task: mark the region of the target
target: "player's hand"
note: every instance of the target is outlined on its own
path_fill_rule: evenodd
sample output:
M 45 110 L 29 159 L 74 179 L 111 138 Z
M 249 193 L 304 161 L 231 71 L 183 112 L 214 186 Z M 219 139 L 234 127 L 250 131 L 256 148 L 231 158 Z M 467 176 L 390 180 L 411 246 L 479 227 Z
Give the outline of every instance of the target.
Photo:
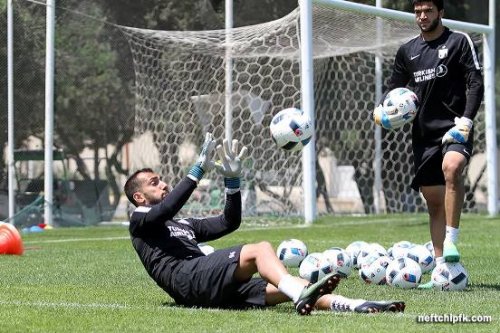
M 242 169 L 242 161 L 246 156 L 248 148 L 246 147 L 244 145 L 238 155 L 238 147 L 239 143 L 236 139 L 232 141 L 231 147 L 229 147 L 229 143 L 227 139 L 223 139 L 223 145 L 217 145 L 217 152 L 220 160 L 215 163 L 216 169 L 226 178 L 235 178 L 240 177 Z
M 407 120 L 404 116 L 398 112 L 396 106 L 385 107 L 381 104 L 376 107 L 373 113 L 373 117 L 376 124 L 386 129 L 391 129 L 400 127 L 405 124 Z
M 205 140 L 203 144 L 202 149 L 196 162 L 189 172 L 189 175 L 195 178 L 199 181 L 203 176 L 204 173 L 209 171 L 213 167 L 214 163 L 212 159 L 216 142 L 214 139 L 212 133 L 208 132 L 205 137 Z
M 450 129 L 442 138 L 442 144 L 453 143 L 466 143 L 468 140 L 470 131 L 473 125 L 473 121 L 465 117 L 460 117 L 462 118 L 455 117 L 455 126 Z

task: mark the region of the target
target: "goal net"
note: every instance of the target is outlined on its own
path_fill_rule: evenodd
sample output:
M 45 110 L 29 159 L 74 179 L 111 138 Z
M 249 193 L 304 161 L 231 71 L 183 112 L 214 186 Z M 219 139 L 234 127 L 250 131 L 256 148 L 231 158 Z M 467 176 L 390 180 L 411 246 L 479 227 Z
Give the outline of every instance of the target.
M 135 128 L 137 137 L 132 154 L 134 167 L 154 166 L 168 182 L 175 183 L 185 175 L 195 160 L 206 131 L 211 131 L 219 141 L 225 136 L 226 59 L 229 52 L 233 64 L 230 95 L 233 137 L 249 147 L 250 155 L 245 164 L 242 189 L 244 215 L 249 216 L 301 216 L 303 212 L 302 167 L 300 152 L 292 153 L 278 149 L 272 141 L 268 127 L 273 115 L 284 108 L 301 106 L 299 14 L 298 9 L 281 19 L 268 23 L 224 31 L 158 31 L 121 27 L 131 47 L 136 77 L 136 105 Z M 376 172 L 375 131 L 372 114 L 376 100 L 376 57 L 381 57 L 384 79 L 388 78 L 397 48 L 404 42 L 418 34 L 415 24 L 346 11 L 315 4 L 313 8 L 313 37 L 316 145 L 317 163 L 317 196 L 318 212 L 332 214 L 375 213 L 374 182 Z M 402 130 L 382 133 L 381 144 L 382 212 L 417 212 L 425 209 L 425 202 L 410 187 L 413 171 L 410 128 L 408 124 Z M 485 150 L 484 117 L 481 109 L 476 122 L 475 153 L 468 171 L 466 211 L 485 209 L 485 196 L 481 183 L 484 161 L 479 158 Z M 201 184 L 194 198 L 185 209 L 197 215 L 220 210 L 224 202 L 221 177 L 212 171 Z M 480 44 L 482 36 L 472 34 L 474 41 Z

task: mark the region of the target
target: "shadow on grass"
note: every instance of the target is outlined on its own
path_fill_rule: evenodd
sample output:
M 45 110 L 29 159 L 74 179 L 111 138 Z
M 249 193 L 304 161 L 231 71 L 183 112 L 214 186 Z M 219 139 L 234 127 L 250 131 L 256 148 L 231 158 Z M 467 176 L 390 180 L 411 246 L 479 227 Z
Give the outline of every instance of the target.
M 250 310 L 271 311 L 281 313 L 295 314 L 295 310 L 291 304 L 291 302 L 289 306 L 281 304 L 282 305 L 261 307 L 257 306 L 254 307 L 250 306 L 243 306 L 239 307 L 235 305 L 236 306 L 230 307 L 201 307 L 184 305 L 180 305 L 172 301 L 167 301 L 162 303 L 163 307 L 173 308 L 196 309 L 201 309 L 199 310 L 208 309 L 213 309 L 227 311 L 246 311 Z
M 486 289 L 500 291 L 500 284 L 493 284 L 479 283 L 477 284 L 472 284 L 471 283 L 470 288 L 475 289 Z
M 164 307 L 183 307 L 177 304 L 173 301 L 165 301 L 167 302 L 163 302 L 162 305 Z

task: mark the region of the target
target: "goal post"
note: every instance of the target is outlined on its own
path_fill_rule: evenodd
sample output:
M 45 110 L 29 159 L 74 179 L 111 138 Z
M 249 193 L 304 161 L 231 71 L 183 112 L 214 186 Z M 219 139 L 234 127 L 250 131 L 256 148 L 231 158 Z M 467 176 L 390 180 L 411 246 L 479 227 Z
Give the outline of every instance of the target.
M 152 148 L 141 147 L 132 152 L 134 168 L 141 167 L 141 154 L 158 156 L 156 168 L 168 182 L 174 183 L 182 177 L 193 162 L 205 131 L 211 130 L 219 141 L 224 137 L 226 128 L 225 108 L 230 104 L 232 136 L 250 148 L 250 155 L 245 163 L 242 191 L 244 216 L 253 216 L 252 221 L 267 221 L 275 217 L 301 217 L 310 223 L 317 214 L 362 214 L 424 211 L 426 207 L 421 197 L 408 187 L 412 176 L 411 132 L 408 126 L 399 131 L 383 132 L 379 141 L 375 139 L 375 126 L 371 118 L 376 98 L 378 71 L 388 77 L 398 46 L 419 33 L 412 14 L 336 0 L 304 0 L 300 2 L 311 6 L 310 16 L 301 13 L 305 10 L 300 7 L 279 20 L 251 26 L 231 29 L 230 39 L 226 30 L 196 31 L 157 31 L 127 27 L 120 27 L 129 44 L 134 64 L 136 89 L 136 136 L 149 139 Z M 477 116 L 476 148 L 472 166 L 468 170 L 466 211 L 483 211 L 496 212 L 496 161 L 491 161 L 491 149 L 496 130 L 491 118 L 493 107 L 486 97 L 484 107 Z M 273 115 L 286 107 L 301 107 L 315 117 L 315 141 L 308 145 L 303 154 L 280 151 L 272 141 L 268 127 Z M 192 214 L 203 214 L 207 212 L 201 202 L 210 202 L 210 212 L 221 209 L 224 201 L 219 174 L 211 173 L 198 189 L 199 203 L 191 203 L 184 208 Z M 446 20 L 445 25 L 470 32 L 485 58 L 491 57 L 490 46 L 483 38 L 493 31 L 487 26 Z M 488 166 L 488 194 L 484 193 L 482 168 L 485 162 L 494 164 Z M 231 76 L 226 72 L 228 58 L 231 62 Z M 305 72 L 309 66 L 311 81 L 307 83 Z M 380 154 L 375 155 L 376 146 L 380 145 Z M 376 188 L 382 188 L 382 193 L 374 193 Z M 313 20 L 308 24 L 305 20 L 307 16 Z M 309 98 L 303 89 L 310 89 Z M 378 179 L 374 168 L 380 169 Z M 491 75 L 491 68 L 484 68 Z M 308 51 L 301 48 L 310 45 Z M 312 63 L 303 62 L 306 57 Z

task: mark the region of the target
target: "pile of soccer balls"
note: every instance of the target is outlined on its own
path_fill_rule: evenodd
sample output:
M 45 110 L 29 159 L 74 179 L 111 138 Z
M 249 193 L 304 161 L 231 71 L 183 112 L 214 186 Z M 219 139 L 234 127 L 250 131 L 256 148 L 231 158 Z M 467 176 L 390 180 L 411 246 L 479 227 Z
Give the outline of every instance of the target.
M 344 277 L 350 276 L 353 269 L 358 269 L 359 277 L 367 283 L 379 285 L 387 285 L 402 288 L 415 288 L 420 284 L 422 275 L 426 273 L 431 273 L 431 278 L 437 290 L 462 290 L 466 288 L 468 281 L 468 273 L 460 263 L 447 263 L 436 266 L 434 259 L 432 242 L 428 242 L 424 245 L 414 244 L 408 241 L 401 241 L 394 244 L 387 250 L 378 243 L 370 243 L 363 241 L 356 241 L 350 244 L 344 249 L 340 247 L 332 247 L 322 252 L 309 253 L 306 245 L 298 239 L 290 239 L 282 242 L 277 249 L 277 255 L 286 267 L 297 267 L 301 277 L 313 283 L 328 273 L 335 272 Z

